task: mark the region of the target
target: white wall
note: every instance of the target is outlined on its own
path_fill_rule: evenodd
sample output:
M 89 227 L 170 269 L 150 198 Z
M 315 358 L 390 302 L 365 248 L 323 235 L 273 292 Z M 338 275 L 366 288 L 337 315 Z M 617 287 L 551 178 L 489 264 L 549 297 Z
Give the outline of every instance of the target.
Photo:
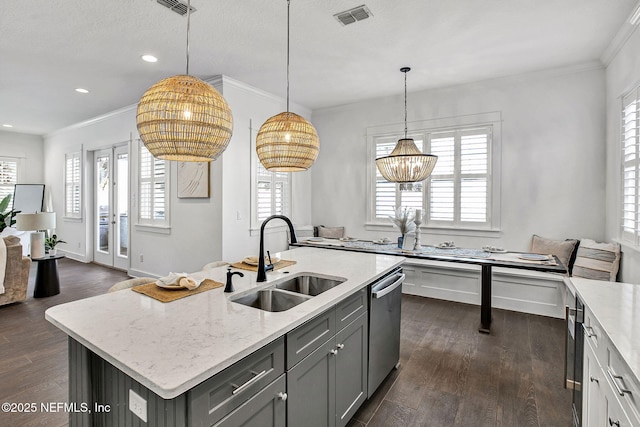
M 467 247 L 480 247 L 486 244 L 503 246 L 513 250 L 527 250 L 533 233 L 552 238 L 603 238 L 605 233 L 605 178 L 604 174 L 605 102 L 604 70 L 600 64 L 582 64 L 574 67 L 408 94 L 408 122 L 454 117 L 479 113 L 500 112 L 502 119 L 502 183 L 501 233 L 491 237 L 423 233 L 423 242 L 429 244 L 450 240 Z M 313 112 L 313 122 L 319 133 L 321 142 L 320 155 L 312 174 L 312 223 L 330 226 L 344 225 L 348 235 L 371 238 L 385 236 L 393 239 L 399 234 L 390 227 L 386 232 L 366 230 L 367 152 L 366 128 L 397 123 L 398 133 L 403 129 L 403 95 L 380 98 Z
M 177 199 L 177 163 L 171 162 L 170 194 L 171 202 L 170 221 L 172 230 L 167 234 L 139 230 L 133 225 L 130 232 L 131 275 L 164 275 L 171 271 L 197 271 L 208 262 L 222 259 L 235 261 L 258 252 L 257 235 L 251 235 L 249 223 L 250 207 L 250 144 L 249 121 L 253 120 L 256 131 L 265 119 L 284 110 L 286 105 L 284 100 L 225 77 L 219 77 L 211 81 L 230 104 L 234 119 L 234 132 L 228 148 L 219 159 L 211 163 L 210 199 Z M 85 155 L 85 182 L 90 182 L 92 151 L 138 138 L 135 119 L 135 106 L 129 106 L 105 116 L 55 132 L 45 137 L 45 156 L 47 160 L 44 178 L 46 184 L 51 186 L 55 211 L 63 213 L 63 176 L 64 154 L 83 148 Z M 86 184 L 83 196 L 83 221 L 64 220 L 59 214 L 57 233 L 69 243 L 60 246 L 69 256 L 82 261 L 92 261 L 92 189 Z M 293 222 L 310 224 L 310 172 L 293 175 L 294 199 Z M 286 244 L 286 233 L 280 232 L 271 234 L 266 241 L 273 251 L 284 249 Z M 130 223 L 134 223 L 137 216 L 137 190 L 131 187 L 132 206 Z M 310 111 L 292 104 L 292 110 L 308 117 Z M 131 159 L 132 164 L 138 156 L 132 154 Z
M 29 184 L 39 184 L 43 183 L 43 140 L 42 136 L 14 132 L 0 131 L 0 156 L 15 157 L 22 159 L 22 170 L 19 172 L 18 183 Z
M 606 240 L 618 239 L 620 234 L 619 225 L 621 216 L 620 205 L 621 172 L 620 165 L 621 112 L 622 104 L 621 98 L 640 83 L 640 31 L 626 23 L 622 30 L 633 31 L 630 36 L 606 68 L 606 108 L 607 122 L 606 145 L 607 162 L 606 167 L 606 210 L 607 214 L 606 229 Z M 621 269 L 618 279 L 623 282 L 640 283 L 640 249 L 622 242 L 622 260 Z

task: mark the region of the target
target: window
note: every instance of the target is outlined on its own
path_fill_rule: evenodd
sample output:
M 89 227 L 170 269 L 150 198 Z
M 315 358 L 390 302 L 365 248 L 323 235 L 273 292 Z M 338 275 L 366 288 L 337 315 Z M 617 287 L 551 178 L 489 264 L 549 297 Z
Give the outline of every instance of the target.
M 138 180 L 139 192 L 139 213 L 138 218 L 139 224 L 164 227 L 169 226 L 168 203 L 169 198 L 168 189 L 168 168 L 169 164 L 163 160 L 155 159 L 141 142 L 139 142 L 139 176 Z
M 5 199 L 3 198 L 10 194 L 13 195 L 14 187 L 18 180 L 18 169 L 19 159 L 13 158 L 4 157 L 0 157 L 0 200 Z
M 73 152 L 65 155 L 65 212 L 64 216 L 68 218 L 81 218 L 82 213 L 81 208 L 81 152 Z
M 284 172 L 270 172 L 265 169 L 260 162 L 256 159 L 257 168 L 256 173 L 255 219 L 256 227 L 267 218 L 272 215 L 289 215 L 290 211 L 289 203 L 290 197 L 290 173 Z
M 622 175 L 621 181 L 622 185 L 621 228 L 621 238 L 636 245 L 640 244 L 639 238 L 640 234 L 640 201 L 639 197 L 640 183 L 639 137 L 640 127 L 640 88 L 637 88 L 628 95 L 623 98 L 621 139 L 622 151 L 622 165 L 621 169 Z
M 438 156 L 437 164 L 431 176 L 419 186 L 417 191 L 401 192 L 397 184 L 386 182 L 375 166 L 375 159 L 391 152 L 401 135 L 376 136 L 372 138 L 374 149 L 370 151 L 376 157 L 371 159 L 375 173 L 375 181 L 372 193 L 373 197 L 371 223 L 388 223 L 388 215 L 393 215 L 396 208 L 423 209 L 425 213 L 423 225 L 436 228 L 492 229 L 492 165 L 491 158 L 493 125 L 475 127 L 465 127 L 442 130 L 414 132 L 410 134 L 419 149 Z

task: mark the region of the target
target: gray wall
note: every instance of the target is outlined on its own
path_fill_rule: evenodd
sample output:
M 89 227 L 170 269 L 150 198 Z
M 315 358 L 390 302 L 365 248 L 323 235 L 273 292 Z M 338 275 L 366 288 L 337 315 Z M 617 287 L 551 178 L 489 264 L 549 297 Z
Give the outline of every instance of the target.
M 0 156 L 15 157 L 23 159 L 22 171 L 20 172 L 19 183 L 43 183 L 44 177 L 43 142 L 43 138 L 40 136 L 0 130 Z
M 501 232 L 493 235 L 473 236 L 460 232 L 451 235 L 423 232 L 423 242 L 429 244 L 453 239 L 457 244 L 472 247 L 480 247 L 486 244 L 503 246 L 513 250 L 526 250 L 533 233 L 556 239 L 588 237 L 601 240 L 605 234 L 605 151 L 603 142 L 605 137 L 605 71 L 598 63 L 511 77 L 409 94 L 408 117 L 409 122 L 453 117 L 479 113 L 500 112 L 502 119 L 502 176 L 500 192 L 502 197 Z M 393 239 L 399 234 L 390 227 L 385 231 L 365 226 L 366 216 L 367 168 L 376 166 L 367 160 L 367 127 L 395 124 L 399 133 L 403 128 L 403 99 L 399 80 L 399 95 L 314 111 L 313 120 L 321 139 L 320 156 L 313 170 L 312 188 L 313 194 L 313 224 L 344 225 L 348 235 L 373 238 L 385 236 Z

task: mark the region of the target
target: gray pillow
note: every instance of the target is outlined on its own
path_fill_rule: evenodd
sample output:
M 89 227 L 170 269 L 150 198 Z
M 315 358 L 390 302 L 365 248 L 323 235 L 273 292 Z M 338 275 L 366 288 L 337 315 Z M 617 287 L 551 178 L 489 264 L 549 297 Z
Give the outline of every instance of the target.
M 572 276 L 605 281 L 616 281 L 617 272 L 618 272 L 621 255 L 620 245 L 617 243 L 601 243 L 588 239 L 582 239 L 579 246 Z
M 330 227 L 318 226 L 318 237 L 338 239 L 344 237 L 344 233 L 345 227 Z
M 551 254 L 557 256 L 561 263 L 566 267 L 568 272 L 571 272 L 572 265 L 570 265 L 571 257 L 577 245 L 578 241 L 574 239 L 556 240 L 545 238 L 537 235 L 533 235 L 530 252 L 547 255 Z

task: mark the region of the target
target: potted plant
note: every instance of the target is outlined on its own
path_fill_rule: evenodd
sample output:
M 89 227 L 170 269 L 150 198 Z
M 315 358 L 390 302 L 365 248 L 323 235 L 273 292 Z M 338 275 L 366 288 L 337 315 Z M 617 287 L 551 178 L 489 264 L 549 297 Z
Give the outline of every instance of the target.
M 393 223 L 396 228 L 400 231 L 401 235 L 398 239 L 398 247 L 402 248 L 404 238 L 405 234 L 411 232 L 415 229 L 414 216 L 412 212 L 407 208 L 402 209 L 398 208 L 396 211 L 395 216 L 389 216 Z
M 0 232 L 2 232 L 5 228 L 10 227 L 16 223 L 15 215 L 21 211 L 14 211 L 13 209 L 7 210 L 12 197 L 12 195 L 8 193 L 0 202 Z
M 56 245 L 60 243 L 68 243 L 58 238 L 56 234 L 54 234 L 50 237 L 46 237 L 45 240 L 45 248 L 48 252 L 50 256 L 55 256 L 57 253 Z

